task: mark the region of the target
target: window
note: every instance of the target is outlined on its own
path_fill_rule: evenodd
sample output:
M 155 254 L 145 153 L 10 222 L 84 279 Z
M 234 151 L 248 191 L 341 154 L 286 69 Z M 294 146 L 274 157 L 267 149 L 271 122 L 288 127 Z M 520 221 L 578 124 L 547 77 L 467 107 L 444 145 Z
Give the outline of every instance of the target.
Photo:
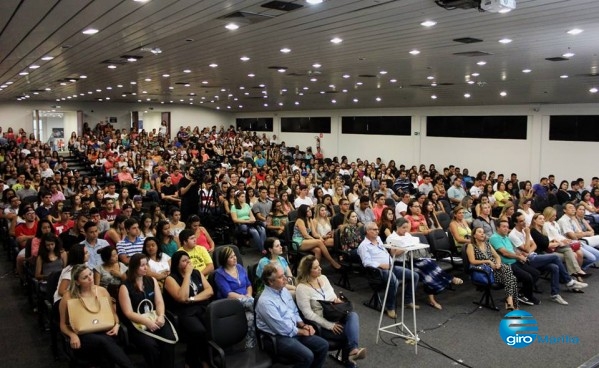
M 576 141 L 599 142 L 599 116 L 595 115 L 576 116 L 564 115 L 559 115 L 557 116 L 551 116 L 550 121 L 549 140 L 560 141 Z
M 236 118 L 236 127 L 241 129 L 245 131 L 264 131 L 273 132 L 273 118 Z
M 487 139 L 518 139 L 523 140 L 527 139 L 527 116 L 429 116 L 427 119 L 427 136 L 439 137 L 478 138 Z
M 285 117 L 281 119 L 281 131 L 285 132 L 318 133 L 331 133 L 331 117 Z
M 382 135 L 396 135 L 411 136 L 411 116 L 350 116 L 346 117 L 342 117 L 342 134 L 359 134 Z

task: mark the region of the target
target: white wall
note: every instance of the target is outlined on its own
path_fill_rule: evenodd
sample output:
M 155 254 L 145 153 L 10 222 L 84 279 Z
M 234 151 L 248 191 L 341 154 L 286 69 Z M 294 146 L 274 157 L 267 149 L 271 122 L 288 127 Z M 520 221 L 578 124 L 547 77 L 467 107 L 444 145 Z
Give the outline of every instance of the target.
M 372 160 L 379 156 L 386 162 L 392 159 L 398 164 L 404 163 L 408 166 L 433 163 L 439 168 L 452 164 L 462 168 L 468 168 L 472 175 L 481 170 L 488 171 L 492 170 L 509 176 L 513 171 L 521 178 L 535 180 L 553 173 L 558 181 L 563 179 L 570 180 L 580 177 L 590 180 L 591 176 L 599 176 L 599 170 L 594 164 L 594 154 L 599 146 L 596 142 L 567 142 L 549 141 L 549 116 L 557 114 L 599 114 L 599 104 L 578 104 L 576 105 L 531 105 L 413 108 L 311 111 L 236 114 L 235 118 L 264 117 L 273 117 L 274 127 L 272 132 L 289 146 L 299 145 L 303 149 L 308 146 L 314 147 L 317 134 L 299 133 L 281 133 L 280 118 L 285 117 L 331 116 L 331 134 L 325 134 L 321 141 L 321 146 L 325 155 L 329 157 L 346 155 L 351 161 L 357 158 Z M 527 140 L 479 139 L 426 137 L 426 116 L 449 116 L 452 115 L 528 115 Z M 341 116 L 371 116 L 397 115 L 412 117 L 412 136 L 358 135 L 341 135 Z M 578 159 L 572 159 L 575 154 Z

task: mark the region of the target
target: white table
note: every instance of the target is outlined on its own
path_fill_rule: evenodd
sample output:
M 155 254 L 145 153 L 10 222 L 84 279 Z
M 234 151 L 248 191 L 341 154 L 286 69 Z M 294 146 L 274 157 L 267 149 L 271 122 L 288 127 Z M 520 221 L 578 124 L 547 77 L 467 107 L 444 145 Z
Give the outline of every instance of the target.
M 406 258 L 410 257 L 410 270 L 412 270 L 411 278 L 412 298 L 413 303 L 415 304 L 415 290 L 416 286 L 414 282 L 414 273 L 412 252 L 417 250 L 429 248 L 429 245 L 421 243 L 406 247 L 401 247 L 388 244 L 384 245 L 384 247 L 391 250 L 399 249 L 403 250 L 403 264 L 402 287 L 401 292 L 402 298 L 400 314 L 401 313 L 400 321 L 386 326 L 382 326 L 385 312 L 385 307 L 388 295 L 391 277 L 393 270 L 390 268 L 389 272 L 385 294 L 381 309 L 376 340 L 377 345 L 381 333 L 388 333 L 405 339 L 414 341 L 415 352 L 417 355 L 417 348 L 419 339 L 417 329 L 416 310 L 412 309 L 413 330 L 409 329 L 405 322 L 405 280 Z M 392 256 L 391 268 L 394 266 L 396 256 Z

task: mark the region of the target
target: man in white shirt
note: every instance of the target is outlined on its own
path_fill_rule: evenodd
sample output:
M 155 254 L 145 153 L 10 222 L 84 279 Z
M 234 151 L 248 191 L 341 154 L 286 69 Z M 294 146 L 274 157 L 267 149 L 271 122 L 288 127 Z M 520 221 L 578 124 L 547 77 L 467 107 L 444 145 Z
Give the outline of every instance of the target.
M 298 197 L 294 199 L 294 206 L 297 210 L 302 204 L 305 204 L 309 206 L 309 207 L 313 207 L 314 205 L 314 201 L 313 203 L 312 199 L 307 196 L 308 192 L 308 189 L 306 185 L 302 184 L 300 186 L 300 193 Z
M 407 213 L 408 205 L 411 199 L 409 192 L 404 192 L 402 195 L 401 201 L 398 202 L 395 208 L 395 211 L 396 219 L 403 217 Z

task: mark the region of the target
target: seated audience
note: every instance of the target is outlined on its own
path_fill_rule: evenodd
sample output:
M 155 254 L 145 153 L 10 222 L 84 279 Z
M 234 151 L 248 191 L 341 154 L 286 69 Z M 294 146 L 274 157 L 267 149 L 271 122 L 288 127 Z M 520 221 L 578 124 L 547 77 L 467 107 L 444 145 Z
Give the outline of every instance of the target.
M 51 273 L 60 272 L 67 263 L 67 253 L 63 251 L 60 239 L 53 234 L 46 234 L 42 236 L 37 259 L 36 260 L 35 275 L 36 279 L 41 281 L 46 279 Z
M 454 208 L 453 213 L 453 217 L 451 221 L 448 229 L 452 236 L 457 249 L 458 253 L 461 253 L 462 247 L 467 244 L 471 243 L 471 236 L 472 232 L 470 227 L 468 223 L 464 220 L 464 214 L 465 210 L 460 204 Z
M 148 268 L 147 275 L 156 279 L 161 287 L 164 285 L 164 281 L 169 274 L 171 266 L 171 257 L 165 253 L 163 253 L 158 243 L 156 238 L 150 237 L 145 239 L 142 253 L 146 255 L 148 259 Z
M 264 247 L 267 253 L 264 257 L 261 258 L 256 269 L 256 277 L 261 278 L 264 267 L 268 264 L 276 264 L 284 270 L 284 274 L 288 279 L 293 277 L 291 269 L 286 259 L 282 256 L 283 252 L 283 248 L 279 239 L 272 237 L 266 239 Z M 294 295 L 296 288 L 292 283 L 287 283 L 286 288 Z M 256 290 L 257 293 L 261 293 L 263 285 L 261 284 L 260 290 Z
M 308 205 L 303 204 L 298 208 L 297 213 L 298 216 L 295 222 L 293 231 L 292 240 L 294 243 L 298 244 L 299 250 L 304 251 L 310 251 L 319 259 L 323 257 L 336 269 L 340 269 L 341 265 L 332 258 L 323 240 L 316 234 L 312 234 L 311 224 L 312 210 Z
M 266 231 L 264 227 L 257 222 L 251 210 L 250 205 L 246 203 L 246 197 L 244 191 L 240 191 L 235 194 L 235 199 L 234 203 L 231 207 L 231 217 L 234 224 L 238 227 L 238 231 L 242 233 L 249 233 L 251 237 L 254 248 L 262 252 L 264 242 L 266 238 Z
M 102 263 L 97 265 L 93 270 L 94 272 L 94 283 L 107 289 L 113 296 L 118 294 L 118 292 L 114 293 L 113 292 L 112 288 L 117 289 L 126 278 L 127 266 L 118 261 L 118 257 L 116 249 L 109 247 L 105 247 L 97 250 L 101 257 Z

